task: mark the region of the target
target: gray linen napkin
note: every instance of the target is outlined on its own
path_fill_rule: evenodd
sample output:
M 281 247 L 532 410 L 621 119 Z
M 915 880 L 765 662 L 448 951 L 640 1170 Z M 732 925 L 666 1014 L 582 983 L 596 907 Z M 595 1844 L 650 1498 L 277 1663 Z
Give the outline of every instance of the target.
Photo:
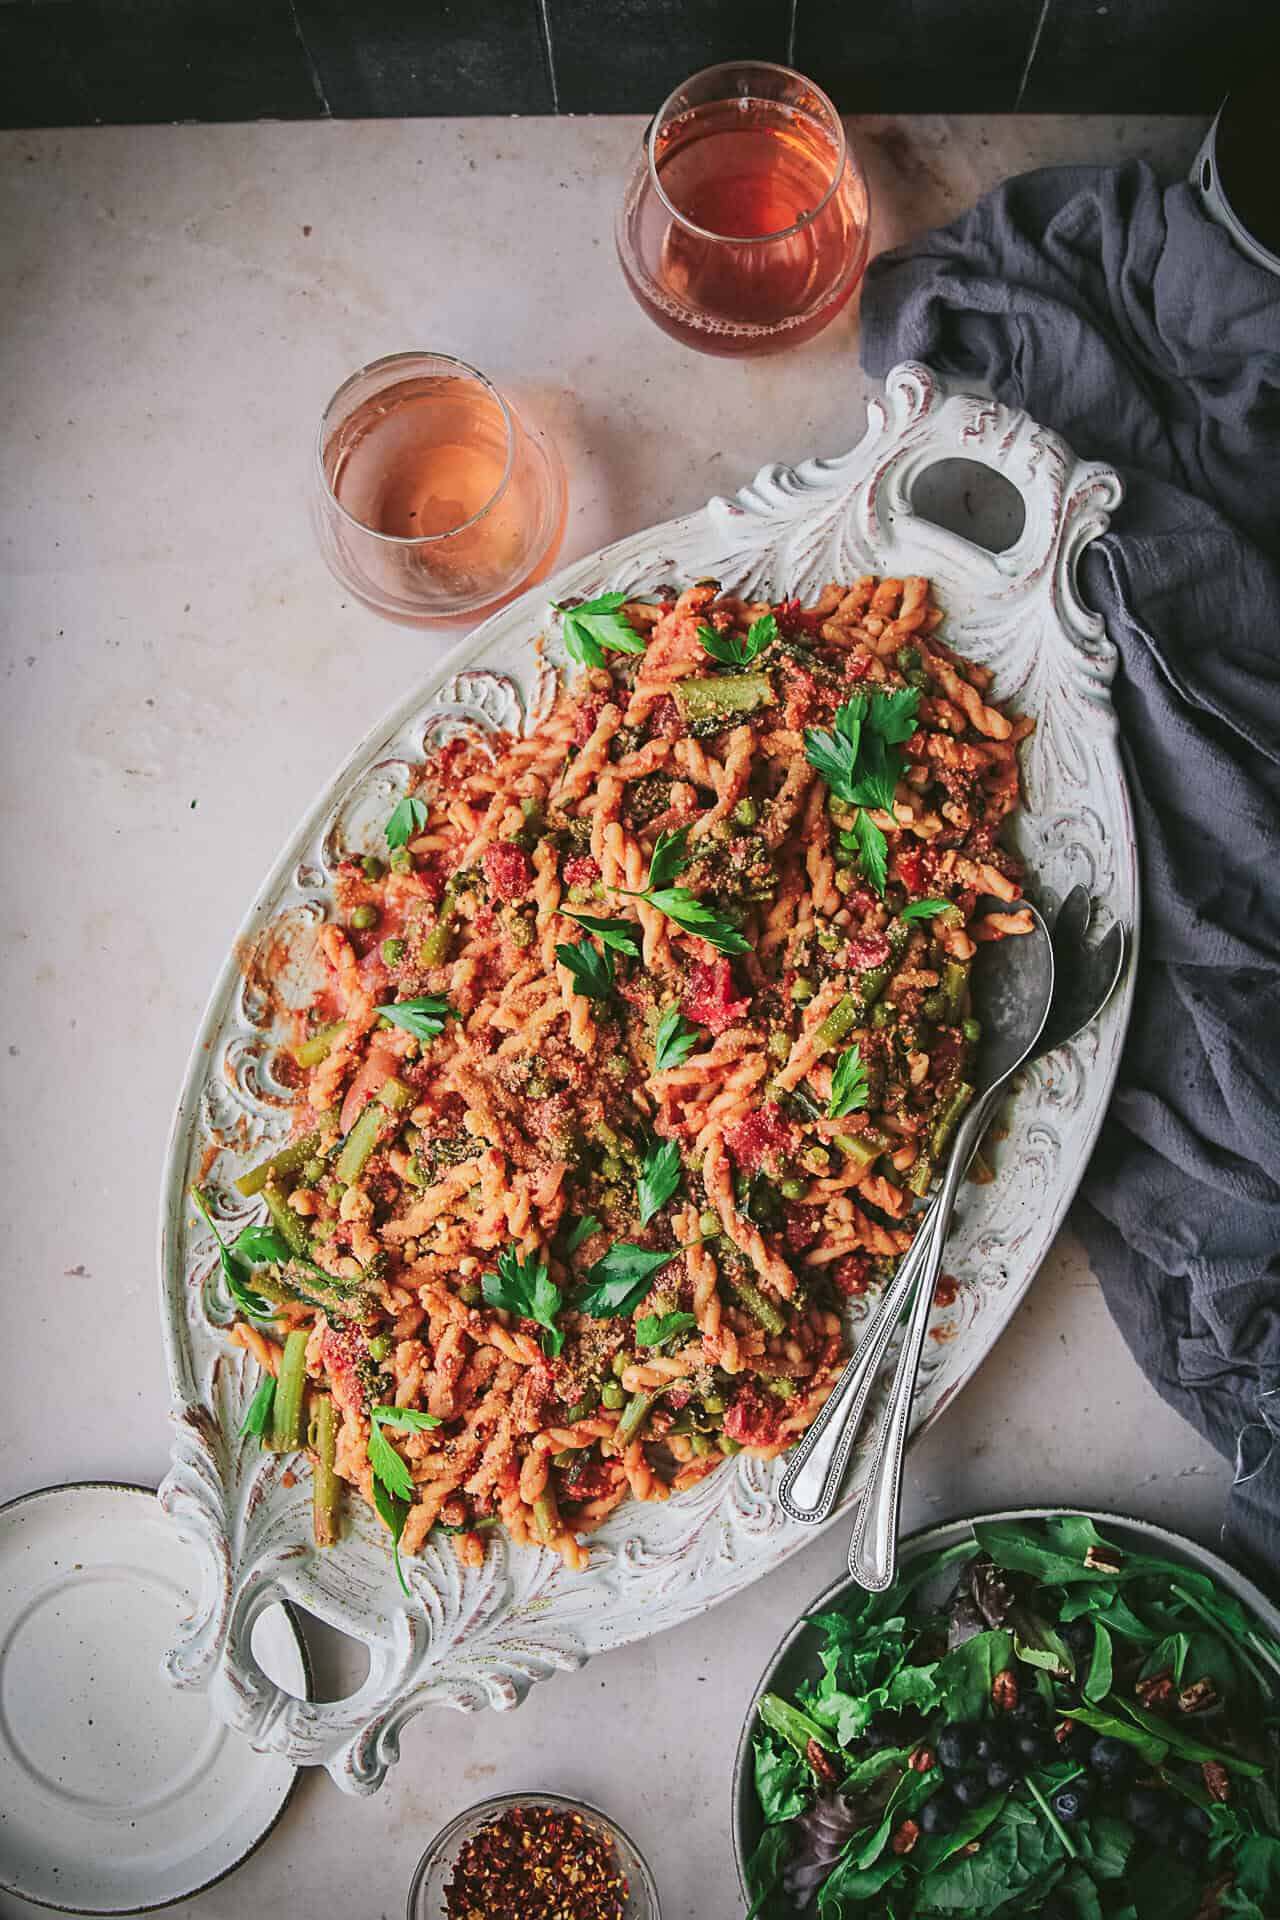
M 1116 1095 L 1073 1215 L 1116 1321 L 1154 1386 L 1238 1466 L 1225 1522 L 1228 1541 L 1280 1576 L 1280 588 L 1280 281 L 1249 261 L 1204 214 L 1190 186 L 1161 187 L 1145 164 L 1043 170 L 1009 181 L 956 222 L 874 262 L 862 299 L 862 362 L 877 377 L 908 357 L 985 381 L 997 397 L 1061 432 L 1078 454 L 1115 464 L 1127 490 L 1110 532 L 1085 551 L 1081 584 L 1121 655 L 1114 695 L 1140 838 L 1144 916 L 1136 1005 Z

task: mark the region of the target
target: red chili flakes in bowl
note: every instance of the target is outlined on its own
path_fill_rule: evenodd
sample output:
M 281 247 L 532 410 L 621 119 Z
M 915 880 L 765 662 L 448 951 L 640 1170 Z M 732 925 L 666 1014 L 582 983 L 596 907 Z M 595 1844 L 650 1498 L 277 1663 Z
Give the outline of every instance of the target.
M 580 1814 L 544 1808 L 514 1806 L 478 1830 L 462 1847 L 445 1893 L 448 1920 L 624 1920 L 629 1890 L 611 1839 L 590 1826 Z

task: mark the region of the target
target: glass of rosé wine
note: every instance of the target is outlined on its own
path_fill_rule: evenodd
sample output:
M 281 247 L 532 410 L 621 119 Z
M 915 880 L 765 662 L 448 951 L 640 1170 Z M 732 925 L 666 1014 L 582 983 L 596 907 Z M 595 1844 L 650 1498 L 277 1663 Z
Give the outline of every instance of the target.
M 778 351 L 817 334 L 840 312 L 861 278 L 868 255 L 869 205 L 866 183 L 834 105 L 813 82 L 785 67 L 763 62 L 735 62 L 704 70 L 673 91 L 652 121 L 619 210 L 615 238 L 624 275 L 638 302 L 667 333 L 702 352 L 733 356 Z
M 566 510 L 565 482 L 558 454 L 484 375 L 451 356 L 405 352 L 379 360 L 353 374 L 334 395 L 322 417 L 313 465 L 312 518 L 324 558 L 340 583 L 375 611 L 407 625 L 431 624 L 491 610 L 549 572 L 563 536 Z

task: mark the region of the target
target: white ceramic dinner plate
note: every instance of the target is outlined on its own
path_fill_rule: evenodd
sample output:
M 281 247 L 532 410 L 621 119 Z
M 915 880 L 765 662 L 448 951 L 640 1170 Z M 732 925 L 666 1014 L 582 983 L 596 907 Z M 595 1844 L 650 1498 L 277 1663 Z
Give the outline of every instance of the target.
M 255 1753 L 212 1714 L 205 1694 L 174 1692 L 164 1673 L 164 1657 L 197 1601 L 201 1565 L 175 1535 L 149 1489 L 96 1483 L 41 1490 L 0 1508 L 0 1887 L 62 1912 L 131 1915 L 198 1892 L 238 1865 L 273 1827 L 293 1791 L 297 1770 L 278 1754 Z M 303 1646 L 285 1608 L 274 1605 L 260 1616 L 253 1652 L 284 1690 L 306 1697 L 310 1679 Z
M 740 1457 L 666 1504 L 624 1503 L 592 1539 L 589 1571 L 573 1576 L 553 1557 L 490 1534 L 483 1567 L 462 1569 L 446 1540 L 406 1563 L 414 1600 L 406 1605 L 394 1581 L 385 1529 L 354 1499 L 342 1544 L 323 1553 L 312 1547 L 308 1474 L 291 1484 L 280 1461 L 237 1437 L 257 1366 L 224 1338 L 231 1315 L 211 1237 L 186 1195 L 200 1176 L 231 1238 L 260 1209 L 237 1198 L 231 1181 L 280 1137 L 291 1095 L 272 1078 L 280 992 L 303 1005 L 309 952 L 331 907 L 330 874 L 344 852 L 374 851 L 412 763 L 463 730 L 528 729 L 550 693 L 535 639 L 554 630 L 547 602 L 619 589 L 640 595 L 709 576 L 749 596 L 815 598 L 825 584 L 866 573 L 928 575 L 946 617 L 943 638 L 993 669 L 995 698 L 1037 719 L 1022 754 L 1025 806 L 1016 827 L 1033 894 L 1048 910 L 1078 881 L 1090 888 L 1101 924 L 1116 916 L 1136 927 L 1138 895 L 1134 839 L 1109 696 L 1115 653 L 1076 590 L 1076 561 L 1119 499 L 1119 481 L 1022 414 L 946 385 L 922 365 L 894 370 L 859 445 L 841 458 L 763 469 L 744 491 L 578 561 L 477 628 L 358 748 L 292 836 L 243 924 L 198 1033 L 172 1134 L 161 1220 L 162 1299 L 177 1437 L 162 1500 L 206 1560 L 205 1608 L 173 1655 L 177 1681 L 209 1688 L 217 1713 L 292 1762 L 327 1765 L 342 1787 L 370 1791 L 397 1756 L 399 1727 L 423 1705 L 512 1707 L 554 1670 L 695 1616 L 776 1566 L 811 1536 L 781 1512 L 772 1494 L 782 1466 Z M 994 1184 L 968 1191 L 947 1252 L 959 1289 L 934 1329 L 914 1408 L 917 1429 L 935 1418 L 991 1349 L 1053 1241 L 1085 1165 L 1112 1090 L 1132 992 L 1130 975 L 1097 1026 L 1032 1068 L 1014 1102 Z M 260 1608 L 286 1595 L 368 1646 L 368 1680 L 346 1701 L 313 1705 L 284 1698 L 253 1661 L 248 1632 Z M 1026 506 L 1022 532 L 998 555 L 932 523 L 912 506 L 916 485 L 943 459 L 970 459 L 1010 480 Z M 866 1466 L 860 1455 L 850 1477 L 846 1509 Z

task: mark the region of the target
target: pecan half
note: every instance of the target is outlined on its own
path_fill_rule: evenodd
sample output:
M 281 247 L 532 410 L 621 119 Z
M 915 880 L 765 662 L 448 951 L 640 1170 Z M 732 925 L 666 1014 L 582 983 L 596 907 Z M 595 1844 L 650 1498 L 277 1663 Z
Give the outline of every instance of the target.
M 894 1832 L 890 1843 L 893 1853 L 900 1856 L 909 1853 L 915 1845 L 920 1835 L 920 1825 L 913 1819 L 905 1819 Z
M 1070 1736 L 1074 1730 L 1074 1722 L 1064 1719 L 1056 1724 L 1053 1730 L 1054 1739 L 1059 1744 L 1064 1743 Z
M 1174 1699 L 1175 1691 L 1171 1670 L 1164 1671 L 1139 1680 L 1135 1684 L 1134 1691 L 1144 1706 L 1154 1709 L 1167 1705 Z
M 1202 1775 L 1206 1790 L 1212 1799 L 1219 1802 L 1227 1802 L 1230 1797 L 1230 1782 L 1227 1770 L 1220 1762 L 1203 1762 L 1202 1767 Z
M 932 1750 L 925 1746 L 921 1746 L 911 1754 L 908 1764 L 910 1769 L 919 1773 L 925 1773 L 932 1769 L 935 1764 L 935 1756 Z
M 1104 1549 L 1092 1544 L 1086 1551 L 1083 1564 L 1089 1570 L 1112 1574 L 1119 1573 L 1123 1564 L 1120 1556 L 1110 1549 Z
M 1012 1670 L 1006 1669 L 995 1676 L 992 1684 L 991 1695 L 993 1706 L 997 1712 L 1012 1712 L 1019 1704 L 1019 1694 L 1018 1681 Z
M 1215 1687 L 1207 1677 L 1203 1677 L 1181 1691 L 1178 1696 L 1178 1708 L 1181 1713 L 1193 1713 L 1207 1709 L 1216 1704 L 1218 1697 Z
M 828 1783 L 833 1783 L 840 1778 L 839 1770 L 817 1740 L 811 1737 L 807 1742 L 806 1755 L 809 1766 L 820 1779 Z

